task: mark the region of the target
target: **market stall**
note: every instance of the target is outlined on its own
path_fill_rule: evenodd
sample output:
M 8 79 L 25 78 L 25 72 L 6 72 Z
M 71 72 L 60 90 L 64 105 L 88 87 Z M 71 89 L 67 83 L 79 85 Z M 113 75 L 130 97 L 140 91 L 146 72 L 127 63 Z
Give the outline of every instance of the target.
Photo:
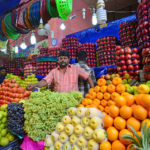
M 5 54 L 0 54 L 0 65 L 6 68 L 7 74 L 0 87 L 0 150 L 81 150 L 150 150 L 150 70 L 149 66 L 150 50 L 150 34 L 150 4 L 149 0 L 143 0 L 138 6 L 136 14 L 122 18 L 104 25 L 98 25 L 82 31 L 64 36 L 62 40 L 62 45 L 56 45 L 57 41 L 54 37 L 47 22 L 53 18 L 61 18 L 64 24 L 63 20 L 73 20 L 74 16 L 69 17 L 72 10 L 72 1 L 50 0 L 37 0 L 33 2 L 26 2 L 5 15 L 0 16 L 0 41 L 4 42 L 18 39 L 22 33 L 23 37 L 22 43 L 24 46 L 24 35 L 38 28 L 37 32 L 41 36 L 49 36 L 52 40 L 52 46 L 48 46 L 48 39 L 33 45 L 29 45 L 24 49 L 20 47 L 17 52 L 15 48 L 9 47 L 9 53 Z M 50 71 L 59 66 L 58 61 L 59 53 L 64 50 L 68 51 L 70 58 L 70 64 L 75 64 L 78 60 L 78 53 L 81 51 L 86 52 L 87 56 L 86 63 L 94 72 L 96 77 L 96 85 L 87 92 L 83 98 L 81 91 L 72 91 L 65 93 L 54 92 L 53 84 L 39 88 L 31 89 L 26 88 L 30 84 L 36 84 L 48 75 Z M 104 9 L 104 1 L 99 1 L 101 2 L 96 9 L 100 6 Z M 14 8 L 21 1 L 16 1 L 12 7 Z M 84 10 L 82 10 L 84 20 Z M 96 15 L 95 9 L 92 10 Z M 7 11 L 3 10 L 0 14 Z

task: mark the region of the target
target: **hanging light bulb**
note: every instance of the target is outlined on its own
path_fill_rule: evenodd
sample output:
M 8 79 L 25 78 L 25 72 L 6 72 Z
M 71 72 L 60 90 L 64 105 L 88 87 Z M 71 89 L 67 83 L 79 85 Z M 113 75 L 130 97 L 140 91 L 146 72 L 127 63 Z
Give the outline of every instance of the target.
M 95 10 L 97 9 L 93 8 L 92 20 L 92 24 L 95 25 L 97 25 L 97 16 Z
M 86 17 L 85 13 L 86 15 L 86 9 L 84 7 L 82 10 L 82 16 L 84 20 Z
M 15 53 L 18 53 L 19 50 L 17 40 L 16 42 L 15 49 Z
M 22 42 L 20 46 L 22 49 L 26 49 L 27 47 L 26 42 L 25 44 L 24 36 L 22 36 Z
M 38 33 L 41 37 L 42 36 L 45 34 L 45 31 L 42 18 L 40 20 L 40 24 L 38 28 Z
M 62 21 L 60 27 L 61 30 L 65 30 L 66 28 L 65 23 L 64 25 L 64 21 Z
M 30 41 L 32 45 L 36 44 L 36 38 L 33 30 L 31 33 L 31 36 Z

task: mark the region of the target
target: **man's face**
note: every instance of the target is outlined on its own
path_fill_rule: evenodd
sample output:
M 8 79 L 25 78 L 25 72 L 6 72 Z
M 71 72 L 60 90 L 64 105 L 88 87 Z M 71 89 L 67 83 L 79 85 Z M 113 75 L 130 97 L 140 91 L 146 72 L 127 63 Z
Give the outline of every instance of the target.
M 3 69 L 0 71 L 0 73 L 2 76 L 6 75 L 6 71 L 7 70 Z
M 68 66 L 70 59 L 66 56 L 60 56 L 58 59 L 58 63 L 61 69 L 62 68 L 66 68 Z

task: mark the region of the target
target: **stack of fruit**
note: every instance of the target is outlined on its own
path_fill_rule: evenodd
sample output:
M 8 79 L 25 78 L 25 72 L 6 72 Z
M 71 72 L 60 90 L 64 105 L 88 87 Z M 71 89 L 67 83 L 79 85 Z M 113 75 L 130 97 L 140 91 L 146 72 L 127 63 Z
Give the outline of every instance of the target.
M 69 53 L 70 58 L 76 58 L 78 51 L 78 47 L 79 43 L 78 39 L 74 37 L 69 37 L 71 38 L 64 38 L 62 41 L 62 47 L 66 49 Z
M 112 65 L 116 64 L 115 58 L 116 52 L 116 37 L 110 36 L 108 37 L 104 37 L 97 40 L 97 49 L 98 53 L 99 61 L 100 66 L 105 66 Z
M 30 59 L 32 60 L 27 60 L 24 62 L 24 66 L 28 65 L 32 65 L 32 66 L 36 67 L 36 60 L 34 59 Z
M 127 73 L 129 73 L 130 74 L 132 79 L 134 78 L 138 80 L 139 78 L 140 62 L 140 55 L 138 53 L 138 49 L 136 48 L 131 49 L 130 47 L 125 47 L 125 48 L 124 50 L 121 46 L 117 46 L 116 49 L 117 49 L 116 53 L 117 67 L 118 65 L 117 70 L 119 75 L 122 76 Z
M 24 120 L 25 122 L 24 116 L 24 112 L 23 103 L 10 103 L 9 105 L 8 103 L 7 110 L 8 115 L 7 120 L 7 127 L 9 131 L 12 131 L 10 132 L 18 136 L 24 137 L 25 135 L 24 128 L 23 130 L 24 124 Z
M 57 62 L 46 61 L 44 62 L 38 62 L 37 65 L 37 69 L 36 73 L 37 75 L 41 75 L 46 76 L 50 71 L 51 70 L 57 67 Z
M 139 94 L 135 96 L 130 94 L 126 92 L 126 86 L 122 84 L 122 79 L 117 77 L 115 77 L 112 81 L 112 83 L 107 86 L 106 85 L 106 80 L 102 78 L 98 80 L 98 84 L 94 89 L 90 89 L 88 94 L 86 96 L 82 101 L 82 104 L 79 105 L 79 107 L 88 107 L 86 108 L 94 107 L 99 109 L 105 115 L 103 119 L 104 126 L 107 131 L 107 135 L 108 141 L 101 144 L 100 145 L 100 150 L 104 150 L 104 146 L 106 150 L 125 150 L 125 149 L 130 147 L 131 143 L 129 140 L 125 139 L 122 138 L 122 135 L 129 135 L 133 136 L 133 133 L 131 131 L 130 126 L 135 129 L 139 136 L 141 136 L 140 128 L 147 122 L 147 126 L 150 126 L 150 101 L 149 103 L 150 97 L 150 88 L 146 85 L 141 84 L 137 89 Z
M 137 22 L 136 20 L 134 21 L 127 22 L 125 23 L 121 23 L 120 26 L 119 33 L 121 45 L 126 47 L 127 46 L 134 47 L 138 46 L 136 38 L 136 30 L 137 26 Z
M 18 57 L 14 58 L 16 68 L 24 68 L 24 63 L 26 60 L 26 58 L 24 57 Z
M 143 70 L 145 74 L 144 76 L 146 80 L 150 80 L 150 48 L 144 48 L 142 52 L 143 60 L 142 62 L 144 66 L 143 65 Z
M 13 141 L 15 138 L 11 133 L 10 134 L 7 128 L 7 105 L 2 105 L 0 108 L 0 123 L 1 121 L 0 128 L 0 136 L 1 134 L 0 138 L 0 150 L 2 148 L 3 149 L 1 146 L 5 146 L 9 144 L 9 142 Z
M 36 67 L 34 67 L 31 65 L 26 65 L 24 69 L 24 75 L 25 77 L 29 75 L 36 74 Z
M 35 55 L 32 56 L 33 63 L 34 62 L 38 61 L 37 60 L 37 56 L 39 56 L 35 54 Z
M 30 91 L 26 91 L 24 87 L 19 87 L 19 86 L 18 82 L 17 84 L 15 80 L 11 80 L 11 81 L 10 83 L 8 79 L 4 79 L 4 81 L 1 85 L 0 90 L 0 105 L 5 104 L 7 104 L 13 102 L 18 102 L 23 99 L 28 99 L 31 93 Z
M 55 130 L 51 135 L 47 135 L 45 141 L 45 146 L 52 149 L 58 150 L 62 149 L 67 150 L 72 149 L 79 150 L 83 149 L 88 150 L 98 150 L 99 148 L 99 143 L 104 142 L 102 141 L 106 140 L 105 130 L 103 128 L 103 123 L 102 119 L 103 115 L 98 109 L 92 108 L 75 108 L 73 107 L 68 109 L 68 115 L 63 117 L 61 121 L 61 122 L 58 123 Z
M 149 0 L 143 0 L 142 3 L 140 3 L 137 9 L 137 10 L 138 26 L 136 30 L 137 34 L 138 45 L 139 45 L 140 50 L 142 50 L 144 48 L 149 48 L 150 46 L 150 38 L 149 33 L 150 23 L 149 25 L 150 17 L 150 10 L 149 8 L 150 4 Z
M 52 48 L 49 48 L 48 50 L 49 56 L 58 57 L 59 56 L 59 52 L 62 50 L 66 50 L 64 48 L 56 47 Z
M 40 55 L 38 55 L 39 57 L 48 56 L 48 48 L 41 48 L 40 51 Z
M 96 45 L 93 43 L 87 43 L 83 44 L 80 44 L 79 47 L 79 51 L 85 51 L 87 54 L 87 65 L 91 66 L 92 67 L 96 67 Z
M 28 75 L 26 79 L 25 77 L 25 79 L 21 84 L 20 86 L 26 88 L 28 84 L 33 84 L 38 83 L 38 79 L 36 78 L 34 74 L 32 75 Z

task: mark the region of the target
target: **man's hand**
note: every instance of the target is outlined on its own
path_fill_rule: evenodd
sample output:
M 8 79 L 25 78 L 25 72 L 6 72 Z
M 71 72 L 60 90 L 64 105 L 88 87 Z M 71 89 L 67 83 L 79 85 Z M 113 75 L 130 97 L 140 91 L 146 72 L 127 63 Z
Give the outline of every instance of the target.
M 29 84 L 26 89 L 28 90 L 32 90 L 35 86 L 34 84 Z

